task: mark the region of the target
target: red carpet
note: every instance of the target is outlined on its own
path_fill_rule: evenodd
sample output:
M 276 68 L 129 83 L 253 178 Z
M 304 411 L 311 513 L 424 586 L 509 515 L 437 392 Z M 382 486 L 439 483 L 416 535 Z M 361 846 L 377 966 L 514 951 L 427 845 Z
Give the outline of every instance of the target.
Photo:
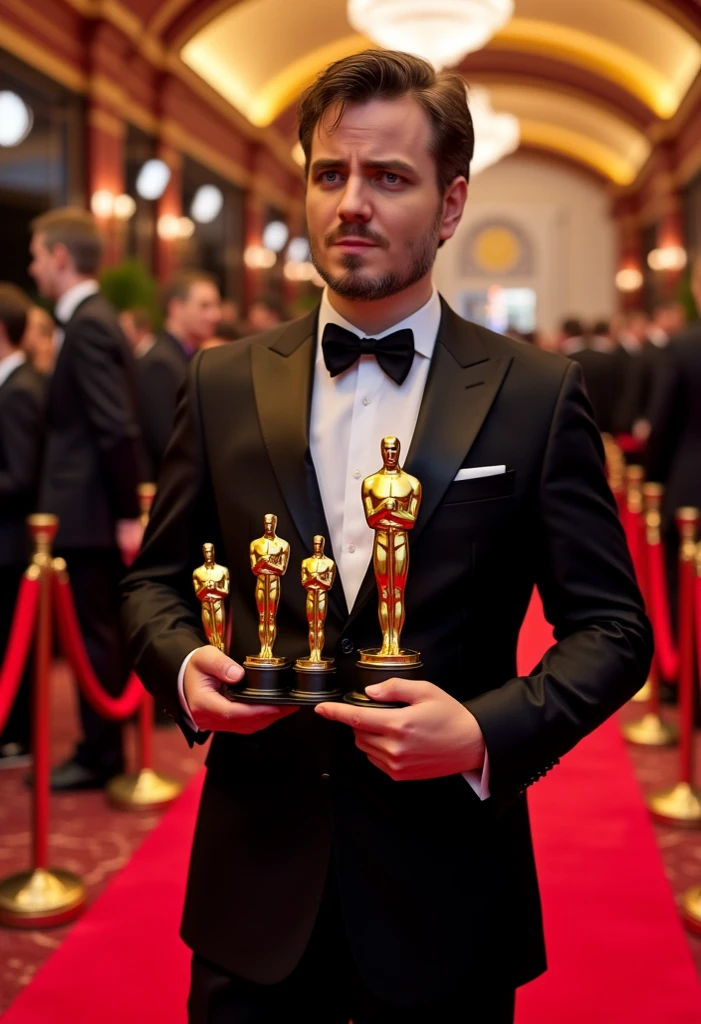
M 698 1024 L 701 1020 L 701 989 L 626 751 L 614 720 L 586 740 L 532 791 L 531 808 L 544 903 L 550 972 L 520 993 L 516 1024 Z M 2 1019 L 9 1024 L 184 1024 L 189 955 L 177 936 L 187 858 L 201 781 L 197 779 L 27 988 Z M 535 602 L 524 631 L 519 661 L 522 672 L 531 668 L 550 641 L 550 633 Z

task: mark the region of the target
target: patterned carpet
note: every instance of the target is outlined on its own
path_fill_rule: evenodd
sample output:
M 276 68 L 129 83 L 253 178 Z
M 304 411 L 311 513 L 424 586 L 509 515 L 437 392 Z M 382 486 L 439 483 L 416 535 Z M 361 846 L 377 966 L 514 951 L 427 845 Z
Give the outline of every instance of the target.
M 53 864 L 77 872 L 85 881 L 91 903 L 160 820 L 160 813 L 133 815 L 110 809 L 100 793 L 57 796 L 52 801 L 51 846 Z M 59 928 L 24 932 L 0 928 L 0 1014 L 4 1011 L 54 949 L 60 945 L 72 926 L 66 925 Z M 0 878 L 28 867 L 29 841 L 29 794 L 23 783 L 25 768 L 0 771 Z M 656 826 L 656 833 L 670 883 L 679 900 L 688 887 L 701 882 L 701 832 Z M 55 667 L 52 703 L 54 747 L 53 762 L 58 762 L 70 754 L 77 729 L 76 707 L 71 678 L 63 664 Z M 154 742 L 156 766 L 164 773 L 185 781 L 195 774 L 206 753 L 200 747 L 190 751 L 176 728 L 158 728 Z M 667 787 L 675 781 L 676 751 L 656 751 L 631 747 L 629 751 L 644 793 Z M 688 936 L 696 964 L 701 976 L 701 938 Z M 623 721 L 639 716 L 641 707 L 630 705 L 620 713 Z M 701 768 L 701 741 L 698 750 L 698 762 Z M 133 735 L 129 736 L 129 747 L 133 747 Z

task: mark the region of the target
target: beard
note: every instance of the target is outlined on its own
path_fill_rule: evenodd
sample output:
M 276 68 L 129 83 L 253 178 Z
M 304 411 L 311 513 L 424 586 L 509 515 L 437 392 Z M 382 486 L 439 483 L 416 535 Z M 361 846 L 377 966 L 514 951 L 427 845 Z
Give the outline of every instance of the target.
M 434 263 L 439 243 L 439 230 L 442 217 L 442 203 L 433 223 L 423 236 L 405 243 L 407 258 L 405 263 L 378 276 L 370 276 L 363 269 L 363 256 L 348 252 L 342 257 L 343 273 L 334 275 L 323 265 L 320 248 L 314 239 L 310 237 L 310 250 L 311 260 L 320 276 L 333 292 L 340 297 L 356 301 L 375 301 L 387 298 L 406 290 L 429 273 Z M 356 224 L 356 230 L 349 230 L 346 235 L 362 237 L 368 233 L 357 229 L 361 226 Z M 333 238 L 344 237 L 341 233 L 335 232 Z

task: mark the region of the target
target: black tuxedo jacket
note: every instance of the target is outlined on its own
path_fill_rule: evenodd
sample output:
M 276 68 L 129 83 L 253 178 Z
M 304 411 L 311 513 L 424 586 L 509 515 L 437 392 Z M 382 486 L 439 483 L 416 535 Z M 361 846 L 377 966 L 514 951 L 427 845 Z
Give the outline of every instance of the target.
M 164 453 L 171 435 L 178 393 L 186 379 L 189 360 L 178 340 L 167 332 L 163 332 L 148 352 L 136 362 L 139 402 L 139 413 L 143 436 L 149 479 L 155 481 L 158 477 Z
M 0 566 L 17 566 L 27 564 L 29 549 L 26 517 L 34 511 L 36 505 L 44 430 L 45 381 L 33 368 L 27 361 L 13 371 L 0 388 Z
M 647 455 L 648 478 L 665 484 L 665 517 L 670 524 L 677 508 L 686 505 L 701 507 L 701 324 L 695 324 L 671 340 L 665 352 L 665 359 L 657 376 L 652 405 L 652 431 L 648 442 Z
M 581 366 L 585 385 L 592 407 L 596 424 L 602 433 L 612 433 L 615 423 L 615 406 L 620 393 L 618 385 L 618 367 L 613 354 L 586 347 L 572 354 L 571 358 Z
M 56 514 L 60 522 L 55 548 L 106 548 L 115 546 L 116 520 L 137 517 L 139 513 L 137 486 L 144 476 L 140 429 L 138 423 L 134 360 L 112 306 L 98 293 L 80 304 L 65 328 L 65 336 L 49 386 L 47 413 L 47 439 L 41 478 L 39 510 Z
M 303 710 L 250 737 L 218 732 L 213 739 L 194 844 L 182 933 L 189 946 L 226 969 L 259 982 L 277 982 L 298 962 L 313 925 L 330 860 L 335 862 L 347 930 L 358 966 L 372 989 L 386 998 L 409 1003 L 429 999 L 462 983 L 494 977 L 504 986 L 524 984 L 546 967 L 525 790 L 581 738 L 632 696 L 647 676 L 651 637 L 604 471 L 601 445 L 576 364 L 465 323 L 446 304 L 406 469 L 423 483 L 423 502 L 411 542 L 404 642 L 422 653 L 426 677 L 466 704 L 482 727 L 490 760 L 492 798 L 481 802 L 461 775 L 399 784 L 374 767 L 354 745 L 352 731 Z M 282 582 L 276 653 L 293 658 L 306 649 L 305 597 L 293 567 L 309 554 L 314 533 L 329 534 L 308 443 L 316 313 L 244 343 L 204 352 L 195 361 L 181 402 L 142 552 L 125 585 L 125 618 L 138 674 L 164 707 L 184 725 L 175 684 L 182 659 L 205 640 L 190 577 L 205 541 L 215 541 L 217 559 L 231 568 L 232 657 L 258 651 L 257 618 L 247 545 L 262 532 L 264 513 L 277 513 L 279 534 L 291 543 L 292 570 Z M 337 659 L 341 688 L 351 689 L 358 649 L 379 642 L 376 589 L 371 567 L 351 610 L 338 583 L 330 593 L 326 651 Z M 529 677 L 516 677 L 516 639 L 535 584 L 559 640 Z M 454 482 L 459 467 L 505 464 L 506 475 Z

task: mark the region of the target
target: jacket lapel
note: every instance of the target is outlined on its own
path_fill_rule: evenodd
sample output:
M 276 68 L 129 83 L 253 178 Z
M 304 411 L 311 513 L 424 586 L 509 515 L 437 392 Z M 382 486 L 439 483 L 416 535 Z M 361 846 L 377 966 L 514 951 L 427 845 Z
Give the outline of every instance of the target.
M 457 474 L 479 433 L 500 388 L 511 362 L 511 357 L 491 358 L 474 325 L 462 319 L 442 299 L 442 318 L 413 439 L 403 467 L 422 483 L 422 502 L 417 523 L 410 535 L 412 548 L 427 527 L 443 496 Z M 376 589 L 371 563 L 352 609 L 350 621 L 354 620 Z
M 266 449 L 286 505 L 297 531 L 300 548 L 305 557 L 312 552 L 312 538 L 316 533 L 326 537 L 326 553 L 333 558 L 332 545 L 315 470 L 309 448 L 309 428 L 318 310 L 314 310 L 311 314 L 287 326 L 270 345 L 258 344 L 251 347 L 252 376 L 259 421 Z M 342 587 L 337 584 L 330 593 L 330 609 L 343 621 L 347 614 Z

